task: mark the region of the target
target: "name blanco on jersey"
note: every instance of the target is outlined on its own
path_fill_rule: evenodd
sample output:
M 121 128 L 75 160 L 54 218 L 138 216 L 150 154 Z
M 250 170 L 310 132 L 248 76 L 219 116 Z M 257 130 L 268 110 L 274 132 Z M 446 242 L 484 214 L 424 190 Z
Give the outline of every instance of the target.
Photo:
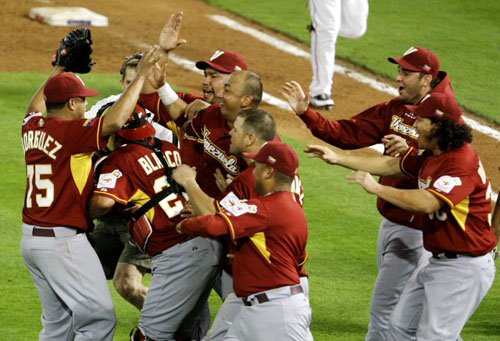
M 213 144 L 209 138 L 210 133 L 204 126 L 203 130 L 204 144 L 204 150 L 211 156 L 220 162 L 227 171 L 234 175 L 238 175 L 239 171 L 238 167 L 236 166 L 237 160 L 235 156 L 227 156 L 224 151 L 220 149 L 214 144 Z
M 56 153 L 63 147 L 60 143 L 52 137 L 44 132 L 39 130 L 34 131 L 30 130 L 23 134 L 23 147 L 25 154 L 28 150 L 37 149 L 43 152 L 51 158 L 55 160 L 56 158 Z
M 155 171 L 163 168 L 163 166 L 157 155 L 155 153 L 151 153 L 151 154 L 141 157 L 137 160 L 147 175 L 148 175 Z M 175 168 L 181 164 L 181 159 L 180 154 L 176 151 L 165 151 L 164 154 L 168 167 Z
M 393 114 L 391 123 L 390 128 L 397 132 L 401 133 L 401 134 L 409 136 L 415 139 L 417 139 L 419 135 L 418 134 L 415 127 L 408 125 L 403 123 L 403 118 L 400 117 Z

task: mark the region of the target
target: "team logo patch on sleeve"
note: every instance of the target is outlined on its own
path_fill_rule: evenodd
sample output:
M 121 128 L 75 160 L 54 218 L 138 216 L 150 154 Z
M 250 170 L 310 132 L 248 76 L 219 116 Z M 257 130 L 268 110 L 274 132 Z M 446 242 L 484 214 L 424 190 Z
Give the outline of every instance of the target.
M 100 188 L 115 188 L 118 177 L 119 179 L 122 175 L 122 172 L 117 169 L 112 172 L 113 173 L 108 173 L 102 174 L 100 175 L 97 187 Z
M 221 207 L 225 209 L 230 214 L 237 217 L 246 213 L 250 213 L 254 214 L 257 213 L 257 205 L 250 205 L 246 203 L 246 200 L 241 200 L 231 191 L 227 196 L 223 198 L 220 202 Z
M 462 180 L 458 177 L 453 177 L 446 175 L 439 177 L 436 181 L 435 181 L 433 186 L 439 191 L 442 192 L 449 194 L 453 189 L 454 187 L 463 185 L 462 184 Z

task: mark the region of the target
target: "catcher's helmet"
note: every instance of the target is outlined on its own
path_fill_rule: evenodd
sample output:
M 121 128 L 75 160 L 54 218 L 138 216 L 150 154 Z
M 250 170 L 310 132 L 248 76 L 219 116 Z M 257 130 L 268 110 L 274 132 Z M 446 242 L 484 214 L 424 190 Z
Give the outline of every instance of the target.
M 126 140 L 135 141 L 147 139 L 153 137 L 155 133 L 155 129 L 147 119 L 146 111 L 143 106 L 137 103 L 133 112 L 125 124 L 121 129 L 116 132 L 117 135 Z

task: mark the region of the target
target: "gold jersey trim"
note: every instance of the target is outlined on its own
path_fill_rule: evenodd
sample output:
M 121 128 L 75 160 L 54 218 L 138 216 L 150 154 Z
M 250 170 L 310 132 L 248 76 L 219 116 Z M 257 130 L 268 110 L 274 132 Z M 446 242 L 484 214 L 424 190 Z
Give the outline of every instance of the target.
M 145 204 L 150 200 L 150 197 L 141 190 L 139 189 L 130 197 L 129 202 L 132 202 L 139 207 L 141 207 Z M 152 208 L 145 213 L 148 218 L 150 222 L 153 222 L 155 211 L 153 206 Z
M 92 170 L 92 157 L 94 153 L 90 152 L 91 153 L 82 153 L 71 155 L 70 162 L 70 169 L 72 176 L 74 182 L 80 194 L 81 195 L 87 183 Z
M 466 222 L 470 208 L 469 203 L 470 205 L 470 197 L 468 196 L 453 208 L 451 211 L 452 214 L 464 232 L 466 229 Z
M 266 240 L 264 232 L 259 232 L 249 237 L 250 241 L 256 246 L 258 250 L 264 257 L 267 261 L 269 263 L 271 263 L 270 256 L 271 258 L 271 254 L 267 249 L 266 244 Z

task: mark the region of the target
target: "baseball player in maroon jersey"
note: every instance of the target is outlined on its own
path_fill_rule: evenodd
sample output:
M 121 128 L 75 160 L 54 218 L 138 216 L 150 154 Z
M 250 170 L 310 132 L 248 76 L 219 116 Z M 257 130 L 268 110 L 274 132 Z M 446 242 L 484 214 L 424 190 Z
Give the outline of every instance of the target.
M 280 140 L 276 132 L 276 125 L 273 117 L 265 111 L 258 109 L 245 109 L 240 112 L 230 132 L 231 138 L 230 153 L 241 156 L 243 152 L 250 153 L 257 153 L 265 142 Z M 241 301 L 234 293 L 230 265 L 228 264 L 222 275 L 224 284 L 230 283 L 230 288 L 222 287 L 227 291 L 223 293 L 224 301 L 207 335 L 206 340 L 222 340 L 232 322 L 239 313 L 243 305 Z M 190 198 L 190 202 L 197 215 L 215 214 L 221 210 L 218 200 L 207 196 L 200 188 L 196 182 L 196 171 L 189 166 L 183 165 L 174 170 L 173 178 L 185 188 Z M 257 197 L 253 175 L 255 165 L 252 160 L 244 157 L 249 166 L 236 177 L 227 187 L 219 199 L 220 200 L 228 196 L 235 196 L 239 199 L 251 199 Z M 304 194 L 298 174 L 296 174 L 291 186 L 291 193 L 297 202 L 302 205 Z M 304 293 L 308 296 L 308 284 L 307 275 L 302 265 L 300 275 Z M 313 340 L 309 330 L 306 340 Z M 228 243 L 231 254 L 232 243 Z
M 262 83 L 258 75 L 249 71 L 238 71 L 233 73 L 226 79 L 220 105 L 217 103 L 200 112 L 186 127 L 185 136 L 199 144 L 203 149 L 202 160 L 195 163 L 199 171 L 197 180 L 203 190 L 211 197 L 216 197 L 220 195 L 221 191 L 214 180 L 215 172 L 219 171 L 228 182 L 246 168 L 246 163 L 239 157 L 229 152 L 230 140 L 229 132 L 240 110 L 248 108 L 256 108 L 260 103 L 262 96 Z M 181 127 L 186 120 L 182 110 L 172 110 L 172 103 L 177 108 L 182 106 L 183 101 L 175 95 L 175 101 L 168 105 L 170 117 Z M 163 104 L 168 103 L 162 99 Z M 165 83 L 164 87 L 169 84 Z
M 384 155 L 397 156 L 399 152 L 404 152 L 408 146 L 417 146 L 418 133 L 414 125 L 415 115 L 404 106 L 408 104 L 417 104 L 429 93 L 442 93 L 453 96 L 453 92 L 449 78 L 446 72 L 440 70 L 440 64 L 436 55 L 429 50 L 421 47 L 410 47 L 401 58 L 389 58 L 390 62 L 398 64 L 399 72 L 397 77 L 399 96 L 387 102 L 376 105 L 347 120 L 330 120 L 308 108 L 309 97 L 304 94 L 298 83 L 292 81 L 285 84 L 282 91 L 294 111 L 306 124 L 315 136 L 341 149 L 355 149 L 369 146 L 382 142 L 385 146 Z M 407 281 L 420 261 L 427 261 L 429 255 L 423 248 L 421 227 L 423 218 L 421 214 L 403 209 L 379 197 L 376 205 L 383 217 L 380 227 L 377 251 L 378 276 L 374 287 L 370 315 L 370 322 L 366 340 L 385 340 L 390 316 Z M 410 177 L 399 177 L 383 176 L 379 179 L 381 184 L 403 189 L 416 188 L 416 180 Z
M 414 124 L 419 135 L 417 148 L 411 146 L 401 159 L 384 156 L 372 157 L 358 157 L 350 155 L 339 155 L 323 146 L 309 146 L 305 151 L 330 163 L 361 170 L 347 176 L 348 182 L 361 184 L 365 190 L 401 208 L 424 213 L 423 232 L 424 246 L 432 255 L 427 264 L 418 267 L 409 280 L 390 319 L 387 340 L 456 340 L 464 325 L 476 309 L 492 285 L 495 275 L 494 250 L 497 244 L 497 239 L 490 225 L 489 216 L 491 209 L 491 187 L 477 154 L 469 144 L 472 140 L 471 129 L 462 123 L 461 112 L 453 97 L 435 93 L 425 97 L 419 106 L 407 106 L 408 110 L 418 116 Z M 381 175 L 407 175 L 418 179 L 418 189 L 399 189 L 376 182 L 368 172 Z
M 207 215 L 182 221 L 176 228 L 181 233 L 215 237 L 229 234 L 232 241 L 236 243 L 233 262 L 234 289 L 237 296 L 242 299 L 244 306 L 232 324 L 224 340 L 304 340 L 311 316 L 309 302 L 300 283 L 298 267 L 306 259 L 307 223 L 303 210 L 290 193 L 290 187 L 299 165 L 298 158 L 294 150 L 289 146 L 277 141 L 266 143 L 257 154 L 244 154 L 257 162 L 254 173 L 257 198 L 248 200 L 240 200 L 235 196 L 228 196 L 219 202 L 223 210 L 215 215 Z
M 183 113 L 187 116 L 193 116 L 195 111 L 197 112 L 221 100 L 224 87 L 224 83 L 231 73 L 243 70 L 247 70 L 248 66 L 245 58 L 236 52 L 225 50 L 221 50 L 215 52 L 211 58 L 207 61 L 199 61 L 195 64 L 197 68 L 204 71 L 204 76 L 202 82 L 202 97 L 181 93 L 177 93 L 178 97 L 183 100 L 176 103 L 182 107 L 173 110 L 183 110 Z M 168 84 L 164 85 L 165 81 L 161 76 L 164 76 L 159 72 L 156 87 L 150 86 L 143 88 L 140 99 L 148 109 L 155 113 L 158 122 L 163 125 L 167 126 L 176 125 L 170 116 L 168 107 L 160 98 L 159 93 L 164 93 L 167 88 L 170 88 Z M 192 136 L 188 135 L 186 139 L 183 139 L 184 135 L 183 132 L 179 132 L 179 138 L 182 142 L 181 147 L 184 163 L 194 166 L 202 167 L 203 146 Z M 184 126 L 189 123 L 186 121 L 182 123 Z M 196 101 L 203 98 L 203 102 Z M 189 112 L 193 112 L 192 114 L 186 115 Z M 183 106 L 184 101 L 187 106 Z
M 136 336 L 140 339 L 145 336 L 155 340 L 174 340 L 174 335 L 185 337 L 192 337 L 192 331 L 218 275 L 218 265 L 220 257 L 220 242 L 211 239 L 182 236 L 175 232 L 175 225 L 181 220 L 180 213 L 186 202 L 187 194 L 173 192 L 145 213 L 152 226 L 152 232 L 145 250 L 152 258 L 152 281 L 144 303 Z M 132 203 L 140 207 L 153 198 L 164 189 L 174 185 L 164 167 L 171 169 L 181 164 L 180 150 L 173 144 L 152 139 L 155 130 L 146 119 L 146 113 L 140 106 L 136 106 L 136 110 L 124 127 L 117 132 L 117 143 L 119 147 L 106 159 L 95 191 L 90 203 L 90 214 L 95 217 L 103 215 L 116 205 L 126 205 Z M 161 143 L 161 150 L 165 163 L 160 158 L 152 149 L 152 145 L 157 146 Z
M 57 66 L 52 75 L 35 94 L 30 103 L 22 128 L 23 145 L 26 163 L 27 183 L 23 214 L 23 238 L 21 244 L 22 255 L 36 285 L 43 308 L 41 340 L 77 339 L 86 340 L 112 340 L 116 323 L 116 319 L 109 289 L 97 256 L 84 234 L 88 228 L 86 207 L 93 185 L 93 174 L 91 160 L 92 153 L 105 147 L 105 138 L 117 130 L 124 124 L 137 100 L 142 86 L 158 59 L 158 45 L 147 53 L 139 65 L 135 79 L 107 115 L 93 120 L 83 119 L 87 102 L 84 98 L 97 95 L 98 91 L 87 88 L 79 77 L 71 73 L 62 73 L 65 68 Z

